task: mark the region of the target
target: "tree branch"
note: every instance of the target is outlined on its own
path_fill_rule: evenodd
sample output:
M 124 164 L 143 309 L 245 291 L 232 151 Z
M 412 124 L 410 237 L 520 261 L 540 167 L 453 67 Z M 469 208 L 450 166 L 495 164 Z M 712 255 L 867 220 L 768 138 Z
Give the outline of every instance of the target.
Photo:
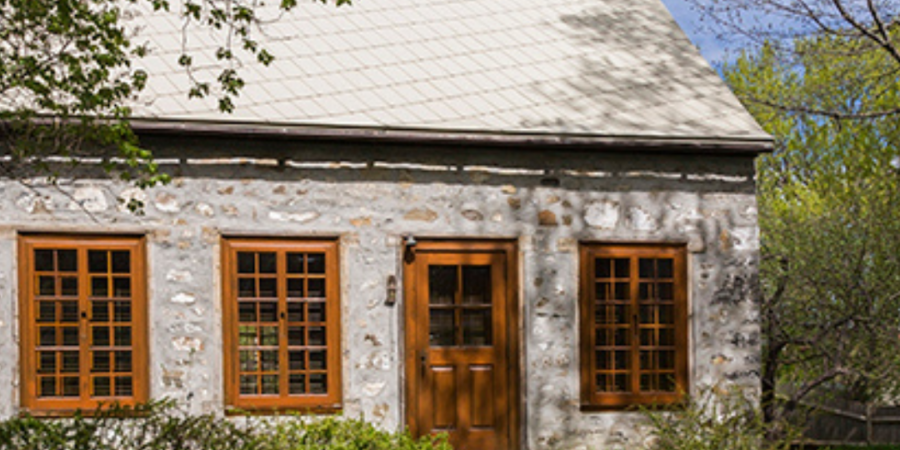
M 802 386 L 789 397 L 789 401 L 793 404 L 797 403 L 816 388 L 821 385 L 839 376 L 849 374 L 849 371 L 843 368 L 838 366 L 827 371 L 816 378 L 800 385 Z
M 871 0 L 867 1 L 870 10 L 877 27 L 881 29 L 883 33 L 884 39 L 880 36 L 874 33 L 867 27 L 855 19 L 844 6 L 841 0 L 832 0 L 832 2 L 837 9 L 844 20 L 863 35 L 873 41 L 886 50 L 891 57 L 900 65 L 900 51 L 892 44 L 888 35 L 883 29 L 884 25 L 881 21 L 880 17 Z
M 776 103 L 768 100 L 750 97 L 746 97 L 747 101 L 786 112 L 799 113 L 821 116 L 837 120 L 864 120 L 875 119 L 894 116 L 900 114 L 900 107 L 876 111 L 851 113 L 819 109 L 795 104 L 792 105 Z

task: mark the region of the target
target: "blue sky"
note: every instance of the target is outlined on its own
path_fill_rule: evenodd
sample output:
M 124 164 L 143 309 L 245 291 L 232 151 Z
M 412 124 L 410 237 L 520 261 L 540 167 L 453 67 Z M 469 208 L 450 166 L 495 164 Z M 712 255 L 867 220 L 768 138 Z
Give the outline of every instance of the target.
M 709 61 L 713 63 L 719 62 L 723 59 L 725 52 L 723 44 L 716 39 L 714 33 L 702 29 L 698 12 L 692 9 L 689 3 L 685 0 L 662 0 L 671 12 L 681 27 L 691 39 L 695 45 L 699 47 L 704 57 Z

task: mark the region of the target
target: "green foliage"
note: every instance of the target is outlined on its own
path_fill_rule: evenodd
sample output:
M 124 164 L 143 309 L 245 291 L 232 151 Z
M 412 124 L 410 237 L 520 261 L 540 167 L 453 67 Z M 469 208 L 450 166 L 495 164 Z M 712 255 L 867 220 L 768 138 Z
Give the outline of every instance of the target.
M 865 445 L 863 446 L 835 446 L 827 447 L 827 450 L 900 450 L 900 446 L 896 445 Z
M 256 12 L 263 7 L 255 0 L 183 0 L 173 7 L 168 0 L 0 0 L 0 157 L 0 176 L 20 179 L 43 174 L 53 181 L 62 176 L 77 176 L 75 168 L 86 162 L 99 165 L 114 177 L 145 187 L 170 181 L 168 175 L 160 172 L 150 152 L 141 148 L 129 125 L 130 103 L 145 86 L 150 74 L 132 67 L 132 62 L 146 54 L 148 49 L 131 41 L 135 30 L 142 23 L 123 19 L 133 4 L 144 1 L 157 13 L 168 13 L 170 7 L 185 20 L 185 34 L 199 26 L 220 42 L 211 55 L 219 62 L 218 72 L 203 78 L 192 70 L 193 59 L 186 49 L 177 61 L 190 76 L 191 86 L 185 86 L 185 97 L 217 96 L 220 111 L 231 112 L 245 83 L 239 72 L 241 65 L 250 60 L 269 66 L 275 59 L 253 36 L 252 31 L 265 25 Z M 296 7 L 296 0 L 282 0 L 278 7 L 283 12 Z M 337 6 L 349 4 L 351 0 L 332 0 Z M 324 4 L 329 0 L 313 0 Z
M 738 392 L 720 393 L 710 390 L 695 397 L 689 398 L 684 402 L 684 409 L 674 412 L 658 412 L 648 411 L 644 413 L 650 420 L 654 428 L 650 450 L 787 450 L 791 448 L 791 440 L 797 433 L 781 433 L 782 437 L 777 440 L 767 439 L 771 434 L 774 425 L 765 421 L 756 401 Z
M 259 450 L 296 450 L 319 449 L 348 450 L 452 450 L 444 436 L 415 439 L 408 433 L 391 433 L 378 429 L 373 425 L 362 420 L 329 416 L 303 422 L 294 416 L 291 420 L 268 423 L 269 430 L 257 434 L 266 437 L 260 440 Z
M 407 433 L 393 433 L 382 430 L 362 420 L 337 417 L 308 417 L 291 416 L 264 418 L 227 418 L 210 415 L 188 415 L 178 410 L 172 401 L 161 401 L 129 408 L 115 406 L 94 411 L 89 415 L 78 414 L 66 419 L 39 419 L 27 416 L 0 421 L 0 450 L 312 450 L 452 450 L 443 437 L 414 439 Z
M 84 158 L 99 158 L 104 168 L 115 172 L 118 177 L 145 186 L 167 181 L 167 177 L 159 172 L 149 153 L 137 148 L 137 140 L 129 128 L 127 118 L 130 113 L 126 102 L 144 87 L 148 76 L 144 71 L 131 69 L 131 60 L 142 55 L 147 50 L 130 42 L 128 30 L 123 26 L 121 3 L 110 0 L 0 0 L 0 99 L 0 122 L 5 127 L 0 149 L 11 158 L 0 165 L 5 175 L 16 177 L 23 168 L 32 173 L 45 173 L 53 180 L 65 169 L 76 165 Z
M 900 251 L 900 132 L 895 116 L 877 115 L 859 119 L 868 111 L 889 109 L 897 104 L 900 87 L 895 76 L 880 78 L 892 63 L 884 52 L 876 52 L 856 38 L 826 35 L 796 40 L 797 58 L 786 62 L 774 47 L 766 44 L 756 53 L 746 53 L 724 68 L 724 77 L 767 131 L 776 138 L 776 151 L 758 160 L 758 184 L 762 255 L 761 278 L 764 339 L 763 363 L 772 375 L 763 379 L 764 397 L 771 401 L 777 391 L 789 400 L 777 406 L 793 411 L 806 396 L 839 395 L 856 401 L 875 401 L 896 395 L 900 386 Z M 810 110 L 839 111 L 831 116 L 779 106 L 774 99 L 797 99 Z M 770 418 L 790 415 L 772 410 Z
M 0 423 L 0 450 L 10 450 L 203 450 L 207 449 L 226 450 L 247 450 L 255 448 L 256 437 L 251 428 L 243 427 L 234 422 L 210 415 L 191 416 L 180 414 L 170 401 L 152 403 L 134 408 L 114 407 L 98 410 L 87 416 L 79 413 L 70 418 L 57 420 L 39 419 L 28 416 L 9 419 Z
M 707 27 L 715 31 L 720 41 L 729 47 L 774 55 L 770 62 L 777 72 L 792 76 L 781 80 L 790 89 L 772 90 L 752 83 L 754 73 L 744 72 L 751 80 L 750 86 L 734 85 L 736 92 L 746 101 L 787 112 L 827 118 L 858 120 L 899 116 L 897 74 L 900 69 L 900 2 L 840 0 L 817 1 L 777 0 L 688 0 L 702 15 Z

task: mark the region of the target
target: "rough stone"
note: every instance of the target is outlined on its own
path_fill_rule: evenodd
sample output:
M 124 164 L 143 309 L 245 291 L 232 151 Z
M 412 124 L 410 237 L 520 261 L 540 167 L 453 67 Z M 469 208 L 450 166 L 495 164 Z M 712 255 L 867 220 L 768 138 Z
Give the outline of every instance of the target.
M 158 211 L 169 213 L 175 213 L 180 211 L 181 207 L 176 197 L 170 193 L 164 192 L 160 192 L 155 198 L 154 205 Z
M 414 221 L 433 222 L 438 219 L 438 214 L 434 211 L 430 209 L 424 208 L 418 208 L 410 211 L 404 215 L 404 219 L 410 221 Z
M 215 211 L 213 207 L 206 203 L 198 203 L 196 207 L 197 213 L 203 216 L 208 217 L 212 217 L 215 215 Z
M 196 300 L 195 295 L 187 293 L 180 292 L 171 298 L 171 302 L 178 304 L 193 304 Z
M 470 221 L 481 221 L 485 218 L 482 213 L 476 210 L 469 209 L 461 212 L 461 215 L 466 219 Z
M 147 190 L 136 187 L 132 187 L 122 190 L 118 196 L 119 202 L 118 208 L 119 212 L 127 213 L 130 212 L 129 205 L 133 205 L 142 207 L 146 206 L 148 199 L 146 191 Z
M 182 167 L 181 187 L 167 186 L 129 193 L 129 184 L 105 180 L 83 180 L 110 197 L 146 194 L 150 201 L 143 216 L 135 216 L 110 202 L 96 219 L 67 209 L 76 186 L 63 186 L 66 196 L 47 187 L 35 193 L 0 178 L 0 255 L 15 255 L 17 232 L 66 228 L 94 234 L 127 235 L 145 233 L 149 348 L 150 395 L 155 398 L 170 396 L 191 412 L 221 414 L 224 406 L 221 247 L 223 236 L 337 239 L 339 247 L 343 410 L 393 429 L 404 425 L 404 342 L 403 237 L 411 235 L 419 239 L 499 239 L 517 242 L 516 269 L 521 327 L 523 424 L 527 450 L 638 448 L 640 414 L 628 412 L 584 412 L 580 411 L 579 284 L 579 242 L 688 242 L 690 268 L 691 385 L 758 385 L 760 334 L 754 292 L 758 249 L 752 176 L 741 182 L 687 182 L 680 178 L 627 177 L 616 174 L 660 170 L 679 173 L 752 174 L 753 159 L 736 157 L 706 159 L 662 154 L 645 158 L 601 153 L 555 154 L 512 151 L 490 158 L 493 164 L 552 169 L 560 186 L 541 186 L 541 176 L 492 174 L 484 185 L 474 183 L 464 171 L 410 171 L 415 180 L 405 181 L 400 171 L 379 168 L 375 170 L 264 168 L 247 165 Z M 0 258 L 0 301 L 0 322 L 8 335 L 17 322 L 14 313 L 16 258 Z M 0 386 L 13 386 L 18 380 L 13 364 L 20 359 L 16 341 L 0 338 Z M 337 161 L 368 161 L 372 153 L 335 151 L 324 142 L 303 148 L 314 159 L 324 155 Z M 0 420 L 21 412 L 16 389 L 0 389 Z M 396 275 L 400 287 L 397 306 L 385 305 L 386 279 Z M 178 200 L 179 209 L 161 210 L 155 203 L 169 195 Z M 37 198 L 47 205 L 49 212 L 31 213 Z M 721 230 L 727 230 L 730 247 L 720 246 Z M 396 150 L 386 150 L 386 160 L 398 160 Z M 463 156 L 476 159 L 488 157 L 475 152 Z
M 653 231 L 659 228 L 659 226 L 657 218 L 643 208 L 639 207 L 632 207 L 629 211 L 629 219 L 631 228 L 640 231 Z
M 184 387 L 184 383 L 185 373 L 183 370 L 170 370 L 164 367 L 162 368 L 163 372 L 162 381 L 164 386 L 168 387 L 172 387 L 180 389 Z
M 578 248 L 578 243 L 576 239 L 572 238 L 560 238 L 557 242 L 557 251 L 562 252 L 575 252 Z
M 320 214 L 314 211 L 308 211 L 297 213 L 290 213 L 279 211 L 270 211 L 268 217 L 273 220 L 281 222 L 288 222 L 305 223 L 310 222 L 318 218 Z
M 27 211 L 32 214 L 51 214 L 54 208 L 51 202 L 39 197 L 34 199 Z
M 591 227 L 599 229 L 606 229 L 608 230 L 615 229 L 619 221 L 620 212 L 618 202 L 610 201 L 591 202 L 585 210 L 584 219 L 587 224 Z
M 99 212 L 107 210 L 109 206 L 104 192 L 100 188 L 92 186 L 76 188 L 72 196 L 75 201 L 70 207 L 69 209 L 76 210 L 82 208 L 86 211 L 91 212 Z
M 367 383 L 363 388 L 363 393 L 369 397 L 373 397 L 377 395 L 384 390 L 386 384 L 383 382 L 378 382 L 374 383 Z
M 350 219 L 350 224 L 356 227 L 364 227 L 372 225 L 372 218 L 368 216 L 364 216 L 366 217 L 361 217 Z
M 175 350 L 183 352 L 188 352 L 193 353 L 202 350 L 202 342 L 199 338 L 182 336 L 183 337 L 177 337 L 172 339 L 172 345 Z
M 170 269 L 167 273 L 166 278 L 168 281 L 175 282 L 190 282 L 193 280 L 193 276 L 190 271 L 184 270 Z
M 541 210 L 538 214 L 538 221 L 539 225 L 544 226 L 554 226 L 558 225 L 556 214 L 551 211 L 547 210 Z

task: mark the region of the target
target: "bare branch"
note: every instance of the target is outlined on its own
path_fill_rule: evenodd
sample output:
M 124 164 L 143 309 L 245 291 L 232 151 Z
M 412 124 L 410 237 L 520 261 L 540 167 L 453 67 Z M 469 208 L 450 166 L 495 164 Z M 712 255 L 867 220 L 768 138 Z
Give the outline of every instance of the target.
M 849 374 L 848 370 L 842 367 L 834 367 L 819 376 L 800 385 L 800 387 L 789 397 L 789 401 L 795 404 L 798 402 L 819 386 L 840 376 Z
M 884 38 L 874 33 L 866 26 L 854 18 L 845 7 L 841 0 L 832 0 L 832 2 L 838 10 L 845 21 L 863 35 L 873 41 L 886 50 L 891 57 L 900 63 L 900 51 L 892 44 L 888 35 L 884 32 Z M 878 24 L 880 17 L 874 9 L 871 0 L 868 0 L 869 7 L 873 9 L 873 18 Z M 882 23 L 879 27 L 883 27 Z
M 851 120 L 853 121 L 875 119 L 895 116 L 900 114 L 900 107 L 892 108 L 883 110 L 852 113 L 820 109 L 797 104 L 784 104 L 753 97 L 746 97 L 747 101 L 786 112 L 801 113 L 825 117 L 837 120 Z

